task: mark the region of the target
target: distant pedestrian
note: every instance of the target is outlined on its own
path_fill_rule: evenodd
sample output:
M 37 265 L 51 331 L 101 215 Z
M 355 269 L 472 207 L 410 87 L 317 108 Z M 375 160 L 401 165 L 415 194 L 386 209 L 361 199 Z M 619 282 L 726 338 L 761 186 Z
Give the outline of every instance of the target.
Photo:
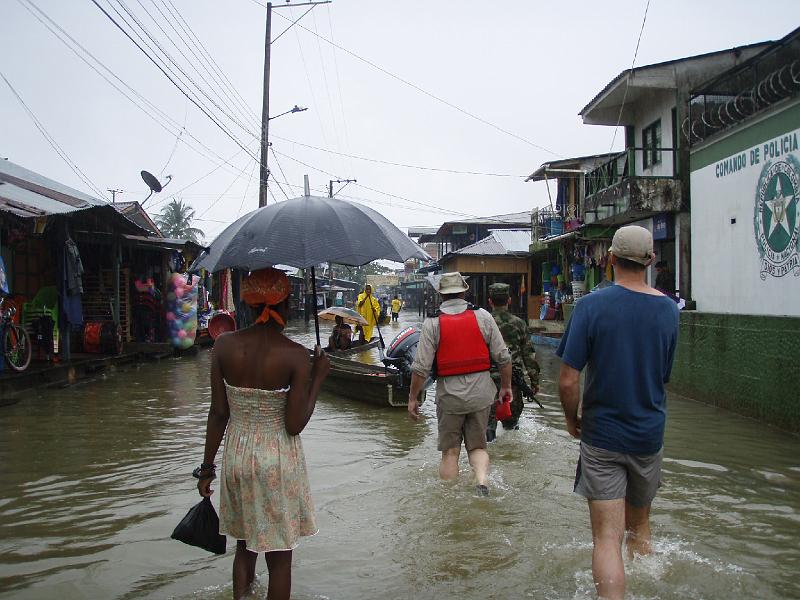
M 486 448 L 486 430 L 490 409 L 495 400 L 497 391 L 489 373 L 491 360 L 499 366 L 501 381 L 499 398 L 511 398 L 511 357 L 495 321 L 487 311 L 468 304 L 463 298 L 468 286 L 459 272 L 443 273 L 437 284 L 437 290 L 443 298 L 438 315 L 425 320 L 412 369 L 413 373 L 409 395 L 408 410 L 412 419 L 419 419 L 419 396 L 435 362 L 437 371 L 436 397 L 438 429 L 438 448 L 441 452 L 440 477 L 448 481 L 457 477 L 460 451 L 463 442 L 475 475 L 479 495 L 488 495 L 487 479 L 489 458 Z
M 233 595 L 236 600 L 247 595 L 254 580 L 258 552 L 264 552 L 269 573 L 268 595 L 271 600 L 288 600 L 290 596 L 292 552 L 302 536 L 313 535 L 317 530 L 300 434 L 312 415 L 320 387 L 330 368 L 330 362 L 318 345 L 312 362 L 304 347 L 288 339 L 282 332 L 289 310 L 290 284 L 284 272 L 276 269 L 266 269 L 252 273 L 241 282 L 242 300 L 260 313 L 253 326 L 221 335 L 216 339 L 211 358 L 211 404 L 208 415 L 203 464 L 195 470 L 200 496 L 212 495 L 211 484 L 216 475 L 215 458 L 224 434 L 225 438 L 220 489 L 220 532 L 237 538 L 237 545 L 233 565 Z
M 653 241 L 649 231 L 639 226 L 626 226 L 615 232 L 610 251 L 616 284 L 591 293 L 577 302 L 557 352 L 562 360 L 559 387 L 568 433 L 581 441 L 574 491 L 588 499 L 594 546 L 592 562 L 593 577 L 598 595 L 604 599 L 619 600 L 624 598 L 625 578 L 621 547 L 625 536 L 630 558 L 651 552 L 650 507 L 660 483 L 666 408 L 665 385 L 669 379 L 678 336 L 679 314 L 676 303 L 645 283 L 645 269 L 653 261 Z M 586 367 L 582 412 L 580 417 L 580 373 Z
M 397 295 L 394 295 L 393 299 L 391 302 L 392 321 L 397 322 L 399 318 L 399 313 L 401 309 L 402 304 Z
M 535 351 L 527 324 L 520 318 L 510 313 L 508 309 L 510 298 L 510 285 L 503 283 L 495 283 L 489 286 L 489 302 L 492 309 L 492 315 L 512 356 L 513 379 L 512 383 L 513 395 L 511 403 L 511 418 L 502 421 L 505 430 L 518 428 L 518 424 L 524 405 L 522 389 L 519 384 L 515 385 L 516 378 L 520 377 L 535 395 L 538 391 L 540 367 L 535 358 Z M 495 417 L 496 405 L 490 410 L 490 418 L 487 430 L 487 441 L 493 441 L 496 436 L 497 421 Z M 499 390 L 500 384 L 499 374 L 493 372 L 493 378 Z

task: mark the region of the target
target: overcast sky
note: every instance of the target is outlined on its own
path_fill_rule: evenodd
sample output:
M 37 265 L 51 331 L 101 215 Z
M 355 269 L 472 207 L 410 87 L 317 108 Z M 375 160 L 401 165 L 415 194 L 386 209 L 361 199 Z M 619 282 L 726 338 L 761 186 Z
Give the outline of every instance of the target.
M 281 186 L 269 184 L 277 201 L 302 194 L 303 174 L 308 174 L 315 192 L 324 196 L 330 177 L 358 179 L 338 195 L 376 207 L 399 226 L 438 225 L 449 219 L 517 212 L 547 203 L 547 191 L 543 183 L 523 183 L 525 177 L 546 160 L 611 151 L 614 128 L 582 125 L 577 112 L 632 62 L 647 1 L 563 2 L 513 0 L 491 3 L 468 0 L 336 0 L 312 11 L 272 45 L 270 114 L 277 115 L 297 104 L 310 110 L 280 117 L 269 123 L 276 159 L 271 153 L 268 164 Z M 186 72 L 182 80 L 195 79 L 220 108 L 204 98 L 210 112 L 248 151 L 242 149 L 193 105 L 90 0 L 0 0 L 0 69 L 50 135 L 98 190 L 123 189 L 117 200 L 142 200 L 148 192 L 138 173 L 143 169 L 174 180 L 145 206 L 156 213 L 174 193 L 193 206 L 208 242 L 239 215 L 258 207 L 258 171 L 250 153 L 257 157 L 263 79 L 265 4 L 257 0 L 97 0 L 117 21 L 126 6 Z M 800 3 L 795 0 L 760 2 L 733 0 L 651 0 L 636 60 L 637 66 L 783 37 L 799 24 Z M 78 189 L 93 193 L 50 146 L 8 86 L 0 79 L 0 156 Z M 30 13 L 38 8 L 156 108 L 136 99 L 151 115 L 166 114 L 170 124 L 163 128 L 84 63 Z M 308 8 L 275 3 L 272 31 L 273 40 Z M 232 85 L 224 94 L 196 57 L 208 52 Z M 342 154 L 420 167 L 481 173 L 457 174 L 388 165 L 347 157 Z M 134 99 L 134 94 L 106 72 L 107 77 Z M 624 135 L 620 131 L 612 149 L 622 149 Z M 182 18 L 203 45 L 195 46 Z M 224 110 L 246 126 L 241 129 L 224 115 Z M 194 185 L 190 184 L 219 166 L 217 170 Z

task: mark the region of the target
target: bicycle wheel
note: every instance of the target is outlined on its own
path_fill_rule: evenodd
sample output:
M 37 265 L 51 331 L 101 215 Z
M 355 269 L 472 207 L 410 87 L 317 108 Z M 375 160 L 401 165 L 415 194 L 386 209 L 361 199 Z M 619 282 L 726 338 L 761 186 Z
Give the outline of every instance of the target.
M 23 328 L 14 324 L 10 323 L 5 327 L 3 338 L 3 354 L 8 365 L 15 371 L 23 371 L 29 366 L 32 355 L 32 348 L 28 332 Z

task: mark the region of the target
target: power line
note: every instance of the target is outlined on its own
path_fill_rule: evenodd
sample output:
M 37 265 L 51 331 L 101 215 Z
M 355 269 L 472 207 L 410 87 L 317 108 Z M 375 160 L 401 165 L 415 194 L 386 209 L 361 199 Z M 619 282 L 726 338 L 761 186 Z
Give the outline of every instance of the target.
M 334 64 L 337 84 L 339 95 L 339 101 L 344 131 L 344 136 L 345 146 L 349 152 L 352 151 L 344 105 L 341 81 L 338 67 L 337 52 L 335 47 L 331 47 Z M 333 26 L 331 17 L 330 4 L 327 7 L 327 14 L 331 39 L 334 40 Z M 352 161 L 349 161 L 351 171 L 354 172 Z
M 290 29 L 296 24 L 304 17 L 315 8 L 317 4 L 312 4 L 300 17 L 296 19 L 288 26 L 276 37 L 270 41 L 270 44 L 273 44 Z
M 246 125 L 224 108 L 202 88 L 164 48 L 126 4 L 121 0 L 116 0 L 116 2 L 133 22 L 137 25 L 142 32 L 166 59 L 162 58 L 156 51 L 133 26 L 123 14 L 108 0 L 111 7 L 117 14 L 158 59 L 176 78 L 180 79 L 180 75 L 190 82 L 191 86 L 186 85 L 185 81 L 181 81 L 188 90 L 193 85 L 195 96 L 197 92 L 204 97 L 230 121 L 251 136 L 258 137 Z M 180 74 L 176 73 L 167 63 L 171 63 Z M 148 58 L 160 67 L 156 61 L 148 54 Z M 200 108 L 199 96 L 194 102 Z M 151 19 L 155 20 L 145 8 L 145 11 Z M 158 27 L 166 34 L 161 26 L 156 22 Z M 229 131 L 228 135 L 233 137 Z
M 513 133 L 448 101 L 393 73 L 371 61 L 342 46 L 307 28 L 298 24 L 298 27 L 326 42 L 332 46 L 348 54 L 390 77 L 447 106 L 467 116 L 529 145 L 559 157 L 562 157 L 562 155 L 541 145 L 535 143 L 528 139 Z M 276 12 L 280 17 L 288 20 L 288 18 Z M 252 0 L 254 3 L 261 4 L 256 0 Z
M 282 187 L 280 182 L 275 177 L 273 173 L 268 174 L 272 179 L 278 186 L 281 191 L 284 195 L 287 200 L 290 199 L 290 198 L 287 192 Z
M 185 128 L 180 126 L 176 120 L 171 117 L 122 79 L 87 49 L 83 46 L 40 8 L 30 0 L 25 0 L 30 7 L 23 4 L 23 0 L 18 0 L 23 7 L 83 62 L 96 73 L 106 82 L 163 129 L 172 135 L 178 135 L 179 131 L 184 130 L 187 136 L 211 155 L 205 153 L 192 146 L 188 141 L 179 136 L 179 140 L 199 155 L 208 158 L 212 155 L 216 159 L 224 159 Z M 94 62 L 142 102 L 144 106 L 111 80 L 85 57 L 90 57 Z M 232 164 L 225 162 L 230 167 L 236 168 Z M 37 11 L 40 15 L 32 11 L 31 7 Z
M 235 178 L 231 182 L 227 188 L 198 216 L 202 217 L 210 211 L 227 193 L 239 179 L 241 176 L 241 174 L 237 174 Z
M 626 84 L 624 93 L 613 135 L 610 150 L 613 149 L 614 144 L 628 93 L 630 78 L 633 74 L 633 70 L 638 53 L 640 43 L 647 18 L 650 2 L 650 0 L 647 1 L 642 23 L 636 45 L 628 76 L 626 79 Z
M 323 55 L 322 47 L 318 36 L 317 39 L 317 45 L 323 79 L 331 117 L 331 123 L 333 130 L 334 139 L 337 146 L 341 149 L 340 141 L 334 110 L 333 103 L 327 76 L 327 71 Z M 316 13 L 313 16 L 314 31 L 318 33 L 316 17 Z
M 516 178 L 522 178 L 527 177 L 524 175 L 518 175 L 503 173 L 492 173 L 473 171 L 467 171 L 443 168 L 427 167 L 423 166 L 389 161 L 340 152 L 300 142 L 276 135 L 272 135 L 271 137 L 290 143 L 304 147 L 328 153 L 364 161 L 392 166 L 421 170 L 454 174 L 475 175 L 495 177 Z
M 158 200 L 150 206 L 151 209 L 175 197 L 185 190 L 193 186 L 202 180 L 206 178 L 221 168 L 223 164 L 224 164 L 241 154 L 242 150 L 240 149 L 233 155 L 223 163 L 217 164 L 212 170 L 201 176 L 172 194 Z M 240 171 L 240 173 L 244 173 L 244 171 Z
M 313 104 L 315 106 L 319 105 L 316 100 L 316 95 L 314 91 L 314 87 L 312 83 L 310 74 L 303 50 L 301 41 L 297 31 L 295 28 L 295 35 L 299 52 L 306 76 L 307 81 Z M 329 145 L 327 139 L 323 122 L 322 121 L 321 112 L 316 109 L 315 112 L 320 128 L 321 135 L 324 143 L 327 147 Z
M 278 160 L 278 158 L 274 151 L 274 150 L 270 144 L 270 149 L 273 153 L 273 157 L 284 179 L 284 182 L 288 185 L 289 185 L 287 176 L 286 175 L 282 167 L 282 166 Z M 273 177 L 274 179 L 274 174 Z
M 252 180 L 252 176 L 255 170 L 256 163 L 253 164 L 245 191 L 242 197 L 242 202 L 241 200 L 240 206 L 237 212 L 236 219 L 240 216 L 244 203 L 247 196 L 247 192 L 249 191 L 250 184 Z
M 216 91 L 218 99 L 232 112 L 237 111 L 246 120 L 250 118 L 249 126 L 252 126 L 254 122 L 257 129 L 261 125 L 250 114 L 241 111 L 240 107 L 237 106 L 235 101 L 219 82 L 203 57 L 199 56 L 186 41 L 187 33 L 185 29 L 181 32 L 174 26 L 173 21 L 172 12 L 168 17 L 155 0 L 153 4 L 156 9 L 177 36 L 181 40 L 197 62 L 213 80 L 213 84 L 209 82 L 192 61 L 183 51 L 174 40 L 172 36 L 167 33 L 158 21 L 150 13 L 144 5 L 141 0 L 137 0 L 138 3 L 172 44 L 184 58 L 211 90 Z M 223 99 L 223 95 L 226 100 L 233 104 L 227 104 Z
M 183 89 L 166 71 L 162 66 L 158 64 L 126 30 L 99 4 L 98 0 L 91 0 L 94 5 L 133 43 L 162 73 L 175 87 L 199 109 L 224 133 L 255 160 L 258 160 L 241 142 L 220 123 L 202 106 Z
M 189 39 L 193 41 L 203 55 L 207 57 L 212 68 L 218 74 L 225 85 L 238 100 L 243 109 L 252 116 L 260 129 L 260 118 L 250 106 L 229 79 L 191 27 L 175 6 L 172 0 L 161 0 L 168 9 L 167 2 L 169 3 L 175 16 L 179 19 L 189 34 Z
M 392 198 L 407 202 L 427 209 L 431 211 L 447 214 L 462 216 L 468 218 L 472 218 L 489 219 L 501 224 L 509 222 L 502 219 L 492 219 L 472 214 L 451 210 L 443 209 L 434 205 L 411 199 L 370 187 L 360 183 L 354 183 L 355 186 Z M 302 165 L 319 172 L 338 179 L 340 176 L 309 164 L 289 155 L 277 151 L 273 149 L 274 152 Z M 299 186 L 290 186 L 294 188 Z
M 88 186 L 98 197 L 103 199 L 108 203 L 108 199 L 83 171 L 77 165 L 69 156 L 66 152 L 55 140 L 48 132 L 44 126 L 39 120 L 1 70 L 0 76 L 23 107 L 39 131 L 50 145 L 84 184 Z

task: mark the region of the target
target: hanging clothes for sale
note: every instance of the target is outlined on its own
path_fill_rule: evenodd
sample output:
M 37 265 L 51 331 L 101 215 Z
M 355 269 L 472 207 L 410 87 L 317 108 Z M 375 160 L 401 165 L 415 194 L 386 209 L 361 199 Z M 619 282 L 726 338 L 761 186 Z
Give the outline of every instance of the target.
M 68 322 L 73 328 L 79 328 L 83 326 L 84 321 L 83 317 L 81 296 L 83 292 L 82 276 L 84 271 L 78 248 L 74 241 L 67 234 L 62 253 L 62 274 L 60 285 L 62 311 Z

